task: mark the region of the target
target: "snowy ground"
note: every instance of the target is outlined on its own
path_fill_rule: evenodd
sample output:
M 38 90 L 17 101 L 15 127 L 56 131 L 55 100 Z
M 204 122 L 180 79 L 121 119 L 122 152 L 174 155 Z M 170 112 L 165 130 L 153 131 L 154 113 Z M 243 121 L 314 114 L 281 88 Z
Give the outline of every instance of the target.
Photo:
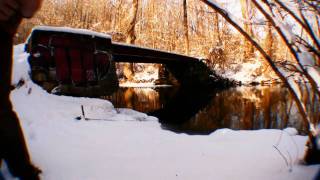
M 27 81 L 23 86 L 13 91 L 11 96 L 15 109 L 19 116 L 32 158 L 35 164 L 42 169 L 42 179 L 49 180 L 86 180 L 107 179 L 118 180 L 135 179 L 139 180 L 172 179 L 192 180 L 197 179 L 205 180 L 220 179 L 269 179 L 289 179 L 306 180 L 314 178 L 319 166 L 303 166 L 298 164 L 298 160 L 303 156 L 306 137 L 297 135 L 294 129 L 279 130 L 235 131 L 227 129 L 221 129 L 207 136 L 178 134 L 162 129 L 156 118 L 128 109 L 115 109 L 111 103 L 105 100 L 56 96 L 47 93 L 28 79 L 26 59 L 27 54 L 22 53 L 22 46 L 16 46 L 15 51 L 14 76 L 13 80 L 16 84 L 21 77 Z M 81 105 L 84 105 L 86 116 L 91 118 L 104 119 L 87 121 L 74 119 L 81 114 Z M 276 145 L 286 158 L 288 165 L 273 146 Z M 8 175 L 5 167 L 1 167 L 3 174 Z
M 269 72 L 264 74 L 265 73 L 261 73 L 261 68 L 263 65 L 262 61 L 251 61 L 243 63 L 230 65 L 230 68 L 235 70 L 228 70 L 224 71 L 218 70 L 218 73 L 224 77 L 232 79 L 237 81 L 242 82 L 243 85 L 247 85 L 253 82 L 260 83 L 264 82 L 266 83 L 270 83 L 274 81 L 280 82 L 279 78 L 273 73 Z

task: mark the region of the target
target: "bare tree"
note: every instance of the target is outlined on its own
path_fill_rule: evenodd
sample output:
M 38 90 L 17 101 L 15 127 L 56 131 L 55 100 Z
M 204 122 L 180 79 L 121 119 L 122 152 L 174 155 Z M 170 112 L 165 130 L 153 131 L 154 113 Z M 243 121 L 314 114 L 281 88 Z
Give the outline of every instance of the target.
M 266 51 L 267 54 L 273 59 L 275 59 L 275 38 L 273 34 L 273 31 L 271 23 L 268 20 L 266 27 L 266 36 L 264 42 L 264 47 Z M 266 72 L 269 68 L 269 64 L 268 66 L 267 62 L 265 62 L 263 63 L 262 72 Z
M 128 27 L 126 31 L 127 37 L 126 42 L 130 44 L 135 44 L 136 36 L 135 31 L 135 27 L 137 22 L 137 18 L 139 2 L 138 1 L 140 0 L 133 0 L 132 5 L 132 6 L 130 14 L 130 18 Z
M 221 42 L 222 43 L 220 30 L 219 19 L 218 13 L 216 13 L 212 16 L 214 16 L 214 29 L 213 27 L 215 45 L 221 46 Z
M 112 26 L 114 30 L 118 31 L 119 29 L 120 24 L 121 20 L 121 13 L 120 11 L 123 5 L 123 0 L 118 0 L 115 8 L 116 9 L 115 14 L 113 20 Z
M 133 0 L 132 2 L 132 6 L 129 18 L 129 22 L 128 27 L 126 31 L 127 39 L 126 37 L 126 42 L 129 44 L 135 44 L 136 37 L 135 32 L 135 27 L 137 22 L 138 8 L 139 4 L 138 1 L 140 0 Z M 129 63 L 124 66 L 124 74 L 128 80 L 132 80 L 132 77 L 134 73 L 134 65 L 133 63 Z
M 248 22 L 252 22 L 252 20 L 254 16 L 254 9 L 250 0 L 240 0 L 241 5 L 242 17 L 246 20 L 244 23 L 244 29 L 252 38 L 254 34 L 253 31 L 253 29 L 252 24 Z M 251 58 L 254 57 L 254 48 L 251 44 L 250 42 L 245 39 L 244 40 L 244 61 L 246 61 Z
M 183 0 L 183 19 L 184 29 L 185 45 L 185 51 L 187 52 L 185 52 L 188 56 L 190 52 L 189 37 L 189 33 L 188 18 L 188 13 L 187 0 Z

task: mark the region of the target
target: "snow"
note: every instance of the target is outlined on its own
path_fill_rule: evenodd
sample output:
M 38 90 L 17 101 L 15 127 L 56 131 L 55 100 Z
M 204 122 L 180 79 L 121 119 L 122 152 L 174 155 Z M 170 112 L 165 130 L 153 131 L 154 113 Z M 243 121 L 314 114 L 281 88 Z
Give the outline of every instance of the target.
M 278 78 L 277 76 L 270 73 L 269 74 L 265 73 L 261 73 L 261 69 L 262 69 L 264 65 L 263 65 L 262 61 L 249 61 L 240 64 L 236 64 L 232 65 L 230 69 L 225 71 L 218 70 L 218 73 L 223 76 L 227 78 L 242 82 L 242 84 L 246 85 L 255 82 L 261 83 L 262 82 L 272 82 L 273 80 L 277 80 Z
M 111 36 L 106 34 L 93 31 L 92 31 L 85 29 L 78 29 L 67 27 L 63 27 L 45 26 L 36 26 L 36 27 L 32 29 L 32 31 L 37 30 L 46 31 L 63 32 L 77 34 L 89 35 L 94 37 L 94 36 L 98 37 L 111 39 Z
M 228 129 L 220 129 L 209 135 L 197 135 L 177 134 L 173 132 L 161 129 L 161 125 L 156 118 L 128 109 L 115 109 L 109 101 L 99 99 L 58 96 L 49 94 L 32 82 L 28 76 L 27 54 L 22 52 L 23 45 L 15 47 L 14 79 L 12 83 L 17 83 L 22 77 L 26 83 L 12 92 L 11 97 L 15 110 L 19 116 L 28 146 L 34 163 L 42 169 L 41 178 L 47 180 L 62 180 L 85 179 L 95 180 L 102 179 L 113 179 L 117 180 L 132 179 L 146 180 L 155 179 L 181 179 L 186 180 L 200 179 L 204 180 L 208 179 L 273 179 L 277 180 L 290 179 L 313 179 L 319 168 L 319 165 L 309 166 L 300 165 L 297 160 L 302 159 L 307 137 L 298 135 L 295 129 L 246 131 L 235 131 Z M 81 116 L 81 105 L 84 105 L 85 117 L 97 120 L 76 120 L 75 118 Z M 9 177 L 4 163 L 1 170 L 5 177 Z M 276 149 L 283 153 L 288 165 Z
M 120 81 L 120 86 L 123 87 L 155 87 L 155 82 L 158 78 L 158 68 L 154 67 L 154 65 L 153 64 L 137 63 L 134 65 L 139 67 L 134 70 L 136 70 L 134 74 L 133 75 L 132 80 Z
M 298 133 L 298 131 L 294 128 L 287 128 L 283 130 L 283 131 L 287 133 L 291 136 L 297 135 Z

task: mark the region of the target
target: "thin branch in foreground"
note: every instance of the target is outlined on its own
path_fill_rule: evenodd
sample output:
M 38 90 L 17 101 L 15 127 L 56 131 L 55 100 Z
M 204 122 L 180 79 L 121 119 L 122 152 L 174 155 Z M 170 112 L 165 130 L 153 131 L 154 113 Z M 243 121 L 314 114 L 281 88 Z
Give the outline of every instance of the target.
M 275 29 L 282 39 L 286 45 L 289 49 L 294 58 L 303 72 L 302 74 L 308 79 L 312 86 L 314 91 L 320 96 L 320 92 L 317 87 L 317 83 L 310 75 L 302 64 L 299 58 L 298 51 L 297 53 L 293 47 L 294 44 L 291 44 L 285 34 L 280 28 L 277 24 L 273 17 L 270 16 L 264 9 L 256 0 L 251 0 L 258 9 L 271 24 Z M 271 8 L 272 8 L 272 5 L 266 0 L 262 0 L 265 4 Z M 298 47 L 297 48 L 298 50 Z
M 306 47 L 309 51 L 314 53 L 316 56 L 320 57 L 320 51 L 316 49 L 306 41 L 306 40 L 299 36 L 297 36 L 295 37 L 299 40 L 296 42 Z
M 278 148 L 277 146 L 273 145 L 273 147 L 277 150 L 279 154 L 283 159 L 284 160 L 287 167 L 289 167 L 289 164 L 287 159 Z
M 282 140 L 282 138 L 285 132 L 287 135 L 291 140 L 295 146 L 296 151 L 296 155 L 295 159 L 298 160 L 299 152 L 298 144 L 297 143 L 294 139 L 287 131 L 283 130 L 282 130 L 279 137 L 277 142 L 274 146 L 278 147 L 280 144 Z M 292 159 L 290 156 L 291 160 L 292 162 Z M 291 157 L 291 154 L 290 155 Z M 292 163 L 293 165 L 293 162 Z
M 312 1 L 308 0 L 303 0 L 303 2 L 313 9 L 319 16 L 320 14 L 320 2 L 319 1 L 315 1 L 316 4 L 315 5 Z
M 293 168 L 293 164 L 292 157 L 289 151 L 288 150 L 286 151 L 287 153 L 290 161 L 289 166 L 289 172 L 292 172 Z
M 300 16 L 301 16 L 303 21 L 305 25 L 305 27 L 313 42 L 316 46 L 319 51 L 320 49 L 320 44 L 309 22 L 305 16 L 303 12 L 302 7 L 303 6 L 301 2 L 299 1 L 298 0 L 299 10 Z
M 277 146 L 275 147 L 279 146 L 280 143 L 282 139 L 283 133 L 285 131 L 282 130 L 279 137 L 277 143 L 273 146 Z
M 300 14 L 303 19 L 302 21 L 293 11 L 292 11 L 285 5 L 280 1 L 279 0 L 275 0 L 275 1 L 282 9 L 288 13 L 294 18 L 296 22 L 298 22 L 303 29 L 305 29 L 312 40 L 316 45 L 318 49 L 320 49 L 320 45 L 315 35 L 310 26 L 310 25 L 303 14 L 301 9 L 299 9 Z M 264 2 L 269 4 L 269 5 L 271 8 L 270 3 L 265 0 L 263 0 Z

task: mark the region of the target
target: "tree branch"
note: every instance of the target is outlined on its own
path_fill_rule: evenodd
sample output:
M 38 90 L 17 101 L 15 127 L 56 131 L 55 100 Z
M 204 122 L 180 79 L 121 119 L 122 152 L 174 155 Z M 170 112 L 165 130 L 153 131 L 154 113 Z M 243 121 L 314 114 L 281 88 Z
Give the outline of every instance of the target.
M 279 0 L 275 0 L 275 1 L 281 8 L 287 12 L 300 24 L 303 29 L 305 29 L 309 36 L 312 40 L 315 45 L 316 45 L 318 50 L 320 50 L 320 45 L 315 35 L 310 26 L 310 25 L 303 14 L 302 11 L 301 7 L 299 8 L 299 12 L 303 20 L 303 21 L 292 11 L 286 6 L 281 2 Z M 269 4 L 268 6 L 271 7 L 270 3 L 265 0 L 263 0 L 263 2 Z
M 314 133 L 314 129 L 312 128 L 311 127 L 311 122 L 307 114 L 305 106 L 302 104 L 298 96 L 294 90 L 293 88 L 285 77 L 274 63 L 272 59 L 263 49 L 254 39 L 252 39 L 250 35 L 245 31 L 241 28 L 241 26 L 234 22 L 228 15 L 228 13 L 210 0 L 200 0 L 215 10 L 228 22 L 246 38 L 261 54 L 268 63 L 273 70 L 278 76 L 285 84 L 292 95 L 296 103 L 300 113 L 301 114 L 306 125 L 310 133 L 309 133 L 310 139 L 312 136 L 311 132 L 312 133 Z
M 294 44 L 289 43 L 289 41 L 286 36 L 280 28 L 275 22 L 273 18 L 268 14 L 256 0 L 252 0 L 252 1 L 259 10 L 272 25 L 285 43 L 286 45 L 289 49 L 291 53 L 294 57 L 299 66 L 303 72 L 303 75 L 308 79 L 311 84 L 314 91 L 317 92 L 317 93 L 320 98 L 320 91 L 318 90 L 317 83 L 309 74 L 301 63 L 298 53 L 294 50 L 293 45 Z M 262 0 L 267 6 L 271 7 L 271 4 L 266 0 Z
M 320 14 L 320 2 L 318 1 L 313 1 L 318 4 L 313 4 L 311 0 L 311 3 L 310 0 L 303 0 L 303 2 L 313 9 L 319 16 Z

